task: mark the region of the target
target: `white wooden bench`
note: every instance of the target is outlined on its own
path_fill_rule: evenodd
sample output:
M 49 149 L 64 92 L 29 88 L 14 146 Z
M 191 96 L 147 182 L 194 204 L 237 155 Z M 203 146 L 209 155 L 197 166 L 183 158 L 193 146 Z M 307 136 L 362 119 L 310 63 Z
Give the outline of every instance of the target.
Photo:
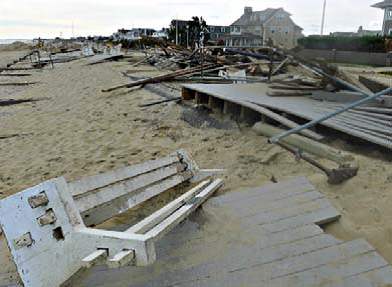
M 163 236 L 204 202 L 223 183 L 221 179 L 210 181 L 209 176 L 225 172 L 222 170 L 200 170 L 187 152 L 181 149 L 167 157 L 132 166 L 69 183 L 62 177 L 51 180 L 4 199 L 0 201 L 0 223 L 22 282 L 27 287 L 52 287 L 59 286 L 83 267 L 88 268 L 97 264 L 106 264 L 113 268 L 131 264 L 143 267 L 155 263 L 155 241 Z M 200 183 L 164 207 L 123 232 L 100 230 L 92 227 L 128 210 L 145 201 L 185 182 Z

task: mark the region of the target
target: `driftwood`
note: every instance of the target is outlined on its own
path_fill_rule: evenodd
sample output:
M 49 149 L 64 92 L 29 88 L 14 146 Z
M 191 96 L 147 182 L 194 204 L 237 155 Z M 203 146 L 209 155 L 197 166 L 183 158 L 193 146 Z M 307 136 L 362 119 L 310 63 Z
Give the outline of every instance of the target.
M 35 102 L 44 100 L 48 100 L 49 98 L 29 98 L 25 99 L 6 99 L 4 100 L 0 99 L 0 106 L 8 106 L 13 105 L 30 102 Z
M 9 135 L 0 135 L 0 140 L 3 139 L 13 138 L 16 137 L 25 136 L 32 135 L 30 134 L 11 134 Z
M 154 102 L 147 104 L 139 105 L 139 107 L 148 107 L 161 104 L 163 103 L 175 101 L 181 101 L 182 99 L 182 97 L 175 97 L 177 98 L 167 99 L 163 100 Z
M 0 83 L 0 86 L 25 86 L 37 84 L 39 82 L 28 82 L 24 83 Z
M 13 77 L 23 77 L 30 76 L 33 74 L 0 74 L 0 76 Z
M 125 88 L 129 88 L 137 86 L 144 85 L 152 83 L 158 83 L 163 81 L 167 81 L 175 79 L 177 77 L 186 75 L 191 74 L 195 72 L 201 71 L 203 68 L 201 67 L 196 67 L 194 68 L 182 70 L 167 74 L 151 78 L 139 80 L 132 83 L 122 85 L 107 89 L 102 90 L 102 92 L 110 92 L 118 89 Z M 203 69 L 208 69 L 214 66 L 215 65 L 211 65 L 204 67 L 205 68 Z

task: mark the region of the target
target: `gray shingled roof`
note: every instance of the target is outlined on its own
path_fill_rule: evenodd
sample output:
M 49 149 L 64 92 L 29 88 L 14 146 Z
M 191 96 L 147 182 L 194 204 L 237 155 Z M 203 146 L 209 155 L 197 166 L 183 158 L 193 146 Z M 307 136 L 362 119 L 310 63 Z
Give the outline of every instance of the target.
M 392 5 L 392 0 L 385 0 L 382 2 L 377 3 L 371 6 L 377 8 L 381 8 L 383 9 L 387 7 Z
M 279 10 L 284 10 L 281 8 L 275 9 L 269 8 L 263 11 L 255 11 L 249 14 L 244 14 L 236 21 L 231 25 L 245 26 L 250 25 L 251 21 L 251 16 L 254 15 L 258 15 L 263 16 L 262 19 L 264 20 L 258 20 L 252 23 L 254 23 L 260 25 L 264 23 L 269 19 Z

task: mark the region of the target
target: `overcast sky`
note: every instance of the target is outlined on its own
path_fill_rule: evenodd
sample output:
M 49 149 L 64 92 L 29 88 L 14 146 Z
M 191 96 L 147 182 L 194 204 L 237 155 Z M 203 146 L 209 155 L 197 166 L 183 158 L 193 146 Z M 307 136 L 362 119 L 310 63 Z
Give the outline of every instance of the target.
M 188 19 L 192 16 L 203 16 L 208 24 L 219 25 L 229 25 L 242 15 L 244 6 L 251 6 L 255 11 L 265 9 L 269 7 L 274 8 L 282 7 L 293 15 L 294 21 L 303 28 L 305 34 L 317 34 L 320 30 L 323 0 L 240 0 L 234 1 L 220 0 L 69 0 L 0 0 L 0 39 L 26 39 L 38 37 L 49 38 L 60 36 L 60 31 L 65 38 L 72 36 L 72 23 L 74 23 L 75 36 L 100 35 L 110 35 L 119 28 L 130 28 L 137 27 L 161 29 L 168 26 L 171 20 L 177 17 L 181 19 Z M 382 27 L 382 11 L 369 6 L 382 0 L 327 0 L 326 25 L 325 33 L 336 31 L 356 31 L 361 24 L 366 29 L 376 30 Z

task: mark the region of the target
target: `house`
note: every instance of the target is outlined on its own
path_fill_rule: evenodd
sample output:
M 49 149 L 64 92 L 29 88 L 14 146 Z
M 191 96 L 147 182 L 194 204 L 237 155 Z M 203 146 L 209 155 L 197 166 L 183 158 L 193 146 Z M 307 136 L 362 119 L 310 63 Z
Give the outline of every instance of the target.
M 210 40 L 215 42 L 219 42 L 220 40 L 225 41 L 226 37 L 230 35 L 230 27 L 228 26 L 219 26 L 209 25 L 208 27 L 210 34 Z
M 141 39 L 141 36 L 151 36 L 153 35 L 155 31 L 154 29 L 142 28 L 135 28 L 131 30 L 125 29 L 119 29 L 118 32 L 114 33 L 112 36 L 113 39 L 117 41 L 122 40 L 136 40 Z
M 152 36 L 152 37 L 156 38 L 165 39 L 165 40 L 169 39 L 168 31 L 166 29 L 162 29 L 162 30 L 154 32 Z
M 274 44 L 279 44 L 288 48 L 292 48 L 297 46 L 297 40 L 303 36 L 302 32 L 302 28 L 295 24 L 291 18 L 291 14 L 286 11 L 282 8 L 273 9 L 271 8 L 261 11 L 253 11 L 252 7 L 245 7 L 243 15 L 230 26 L 230 34 L 226 39 L 226 46 L 254 46 L 265 45 L 270 38 L 274 41 Z
M 360 26 L 357 32 L 333 32 L 329 34 L 332 36 L 336 36 L 353 37 L 372 36 L 382 35 L 382 31 L 378 30 L 367 30 L 363 29 L 363 26 Z
M 385 0 L 382 2 L 377 3 L 371 6 L 373 7 L 383 9 L 384 11 L 383 27 L 382 34 L 388 36 L 392 36 L 392 0 Z

